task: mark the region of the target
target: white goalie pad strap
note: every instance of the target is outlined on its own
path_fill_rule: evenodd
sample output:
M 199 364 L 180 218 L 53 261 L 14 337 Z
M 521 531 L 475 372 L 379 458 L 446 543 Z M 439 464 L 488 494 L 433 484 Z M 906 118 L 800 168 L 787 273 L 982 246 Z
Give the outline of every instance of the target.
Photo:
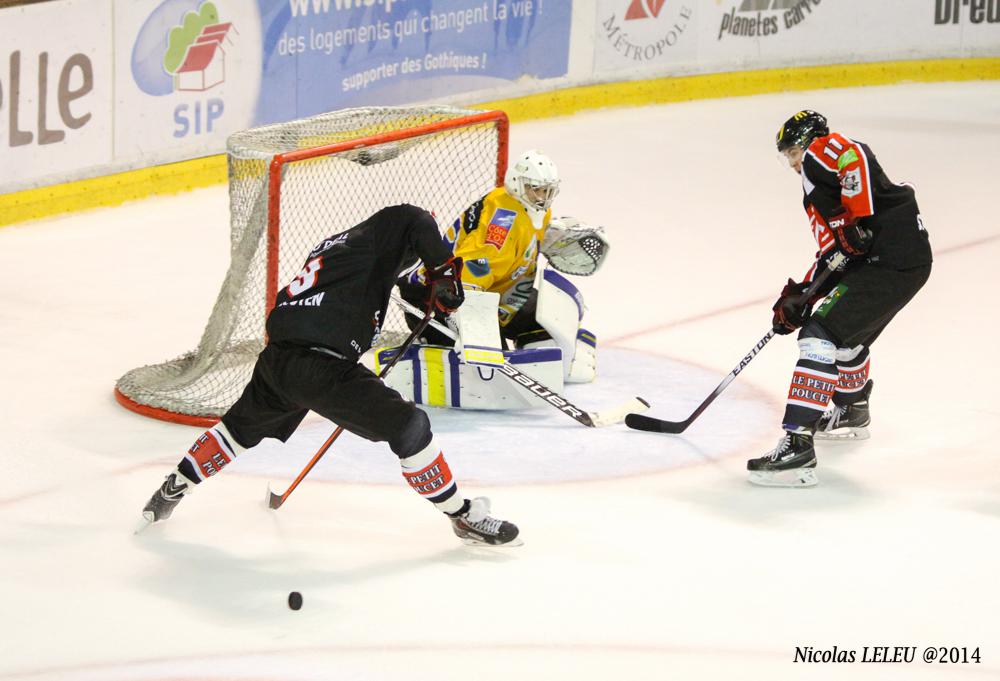
M 499 373 L 497 368 L 463 363 L 454 348 L 414 345 L 409 348 L 394 369 L 384 380 L 387 385 L 417 404 L 461 409 L 504 410 L 526 409 L 545 405 L 542 399 L 523 389 Z M 521 371 L 557 392 L 563 390 L 562 352 L 559 348 L 523 349 L 504 353 L 507 363 L 513 364 Z M 395 348 L 378 352 L 377 362 L 382 363 L 389 361 L 395 353 Z
M 459 337 L 456 343 L 456 349 L 466 363 L 490 366 L 499 366 L 503 364 L 502 346 L 497 319 L 500 297 L 498 293 L 470 290 L 465 290 L 465 300 L 461 306 L 450 318 L 457 329 Z
M 552 267 L 561 272 L 572 275 L 587 276 L 594 274 L 601 267 L 610 249 L 610 244 L 603 227 L 588 225 L 573 217 L 561 217 L 551 220 L 546 230 L 542 245 L 540 250 L 548 259 Z

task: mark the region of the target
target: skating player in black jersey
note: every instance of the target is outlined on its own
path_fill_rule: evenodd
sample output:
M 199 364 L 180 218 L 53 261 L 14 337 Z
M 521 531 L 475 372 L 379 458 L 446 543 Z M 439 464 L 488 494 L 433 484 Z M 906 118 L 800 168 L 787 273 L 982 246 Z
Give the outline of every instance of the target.
M 389 387 L 357 361 L 378 336 L 396 277 L 419 258 L 428 265 L 427 297 L 441 313 L 451 313 L 465 300 L 461 280 L 462 264 L 442 242 L 436 221 L 428 212 L 409 204 L 384 208 L 356 226 L 326 239 L 310 252 L 299 275 L 279 292 L 266 324 L 268 342 L 256 362 L 250 382 L 220 422 L 201 435 L 142 510 L 145 524 L 166 520 L 183 496 L 267 436 L 286 442 L 310 409 L 370 441 L 385 441 L 400 460 L 403 476 L 414 490 L 450 517 L 455 533 L 468 543 L 495 545 L 517 543 L 518 527 L 490 516 L 487 498 L 463 499 L 443 453 L 432 436 L 428 416 Z
M 804 207 L 819 248 L 816 259 L 802 283 L 789 280 L 774 307 L 774 330 L 787 334 L 801 328 L 798 338 L 800 354 L 791 382 L 783 420 L 784 435 L 772 452 L 748 462 L 751 483 L 775 486 L 808 486 L 816 484 L 814 439 L 868 438 L 869 400 L 873 384 L 869 377 L 870 347 L 896 314 L 912 299 L 930 276 L 932 255 L 912 186 L 890 182 L 869 146 L 830 130 L 823 115 L 806 109 L 792 116 L 777 132 L 776 147 L 802 179 Z M 824 283 L 823 289 L 812 301 L 796 302 L 822 267 L 838 251 L 848 257 L 847 263 Z

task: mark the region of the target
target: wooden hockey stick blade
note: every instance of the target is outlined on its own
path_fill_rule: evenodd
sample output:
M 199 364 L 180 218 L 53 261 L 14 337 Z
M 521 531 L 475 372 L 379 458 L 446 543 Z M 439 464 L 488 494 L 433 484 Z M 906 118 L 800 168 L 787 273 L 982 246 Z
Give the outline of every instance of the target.
M 279 508 L 284 503 L 284 499 L 283 495 L 280 495 L 273 492 L 269 483 L 268 485 L 266 499 L 267 504 L 270 509 L 275 510 Z
M 596 412 L 591 412 L 590 417 L 595 427 L 600 427 L 618 424 L 627 419 L 629 416 L 638 415 L 634 413 L 648 410 L 650 405 L 642 397 L 636 397 L 618 406 Z
M 625 424 L 630 428 L 643 431 L 673 434 L 677 434 L 681 433 L 690 425 L 690 421 L 677 422 L 673 422 L 647 416 L 637 413 L 630 413 L 625 418 Z

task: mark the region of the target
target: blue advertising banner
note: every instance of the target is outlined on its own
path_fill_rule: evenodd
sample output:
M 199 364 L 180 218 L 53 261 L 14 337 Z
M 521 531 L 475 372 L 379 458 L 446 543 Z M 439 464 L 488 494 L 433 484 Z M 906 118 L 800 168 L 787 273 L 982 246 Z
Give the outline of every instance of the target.
M 228 134 L 256 125 L 282 122 L 347 107 L 408 104 L 510 84 L 523 78 L 542 79 L 564 76 L 568 70 L 572 3 L 561 0 L 114 0 L 115 120 L 113 151 L 115 159 L 143 159 L 146 164 L 221 152 Z
M 262 82 L 254 124 L 277 122 L 352 106 L 401 104 L 494 87 L 523 77 L 552 78 L 567 74 L 572 3 L 554 0 L 258 0 L 262 35 Z

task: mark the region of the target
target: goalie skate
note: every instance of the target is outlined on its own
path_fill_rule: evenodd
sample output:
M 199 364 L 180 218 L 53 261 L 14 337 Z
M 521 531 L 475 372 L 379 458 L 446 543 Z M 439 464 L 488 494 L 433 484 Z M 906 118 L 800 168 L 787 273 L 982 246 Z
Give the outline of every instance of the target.
M 816 440 L 835 441 L 865 440 L 870 437 L 868 426 L 871 422 L 868 402 L 864 401 L 849 405 L 834 405 L 832 409 L 823 415 L 817 425 L 815 436 Z
M 817 461 L 811 435 L 806 433 L 786 432 L 775 448 L 761 458 L 748 460 L 749 481 L 755 485 L 774 487 L 814 487 L 818 482 L 815 471 Z
M 464 512 L 451 518 L 454 532 L 466 545 L 475 546 L 520 546 L 523 542 L 518 537 L 519 531 L 516 525 L 489 516 L 490 502 L 488 498 L 480 497 L 467 502 L 468 506 Z

